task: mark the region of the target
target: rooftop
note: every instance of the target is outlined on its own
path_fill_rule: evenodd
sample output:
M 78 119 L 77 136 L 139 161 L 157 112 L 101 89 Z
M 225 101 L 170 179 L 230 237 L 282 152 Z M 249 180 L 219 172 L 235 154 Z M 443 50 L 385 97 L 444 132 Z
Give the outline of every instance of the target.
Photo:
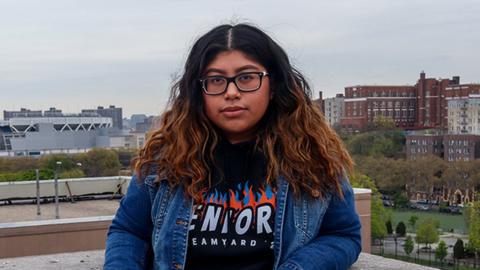
M 97 269 L 102 269 L 104 257 L 104 250 L 98 250 L 94 251 L 55 254 L 49 255 L 24 257 L 5 259 L 0 259 L 0 269 L 25 270 L 31 270 L 34 264 L 37 270 L 67 269 L 72 270 L 80 270 L 88 269 L 92 270 Z M 435 269 L 405 262 L 389 259 L 378 256 L 365 253 L 362 253 L 357 262 L 349 270 L 353 270 L 369 269 L 374 270 L 382 270 L 386 269 L 393 270 L 399 270 L 403 269 L 414 270 L 424 270 Z

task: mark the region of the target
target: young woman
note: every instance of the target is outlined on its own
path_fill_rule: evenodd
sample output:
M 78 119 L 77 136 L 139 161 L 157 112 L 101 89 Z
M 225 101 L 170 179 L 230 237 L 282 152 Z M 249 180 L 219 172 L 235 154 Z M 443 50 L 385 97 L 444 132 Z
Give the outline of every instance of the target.
M 310 88 L 301 73 L 292 67 L 284 50 L 265 33 L 252 25 L 239 24 L 218 26 L 199 38 L 193 46 L 186 62 L 183 75 L 172 89 L 169 108 L 163 115 L 160 127 L 152 135 L 135 160 L 135 173 L 109 230 L 104 269 L 347 269 L 357 258 L 361 249 L 359 220 L 354 208 L 354 197 L 346 176 L 352 165 L 351 159 L 337 136 L 327 124 L 317 106 L 312 103 Z

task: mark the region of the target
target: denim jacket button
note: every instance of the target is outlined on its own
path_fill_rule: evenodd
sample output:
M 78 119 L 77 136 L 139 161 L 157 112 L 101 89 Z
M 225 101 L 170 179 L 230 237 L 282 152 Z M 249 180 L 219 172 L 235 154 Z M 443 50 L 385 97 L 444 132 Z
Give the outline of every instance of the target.
M 320 192 L 317 190 L 313 190 L 311 193 L 312 196 L 316 198 L 318 198 L 320 196 Z
M 178 219 L 176 221 L 177 226 L 178 225 L 186 225 L 186 222 L 184 220 Z
M 173 267 L 174 265 L 174 268 L 179 269 L 180 269 L 184 266 L 183 265 L 178 263 L 174 263 Z

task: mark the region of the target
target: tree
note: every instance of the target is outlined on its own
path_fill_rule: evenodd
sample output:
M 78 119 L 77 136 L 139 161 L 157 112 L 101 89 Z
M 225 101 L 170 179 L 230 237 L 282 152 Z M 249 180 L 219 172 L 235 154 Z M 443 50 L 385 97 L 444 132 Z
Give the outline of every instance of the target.
M 404 175 L 405 167 L 405 162 L 401 160 L 397 160 L 390 158 L 386 158 L 382 156 L 377 157 L 369 156 L 355 156 L 356 170 L 362 174 L 366 175 L 372 179 L 377 187 L 384 193 L 389 193 L 394 194 L 405 190 L 406 179 Z
M 412 229 L 412 231 L 415 231 L 415 225 L 418 219 L 418 216 L 414 215 L 411 215 L 408 221 L 408 222 Z
M 428 219 L 421 223 L 417 230 L 416 235 L 415 241 L 420 244 L 426 244 L 424 245 L 428 248 L 432 248 L 429 246 L 433 243 L 434 243 L 438 242 L 439 238 L 438 232 L 436 227 L 436 223 L 433 219 Z M 429 261 L 430 259 L 430 251 L 429 253 Z
M 434 187 L 439 185 L 441 182 L 441 177 L 447 163 L 444 160 L 437 156 L 431 155 L 426 155 L 428 156 L 421 157 L 415 160 L 410 160 L 406 161 L 406 168 L 404 171 L 405 176 L 408 181 L 407 184 L 411 187 L 418 191 L 423 191 L 428 193 L 432 192 Z
M 457 239 L 457 240 L 454 246 L 453 251 L 453 256 L 455 260 L 457 260 L 462 259 L 465 255 L 464 243 L 463 242 L 461 239 Z
M 395 123 L 393 119 L 394 118 L 382 116 L 374 116 L 376 117 L 372 120 L 374 121 L 369 122 L 364 126 L 363 131 L 390 131 L 396 129 Z
M 467 204 L 469 205 L 464 206 L 462 213 L 466 227 L 469 229 L 471 221 L 472 211 L 472 204 Z
M 442 240 L 443 241 L 440 241 L 435 251 L 435 258 L 440 260 L 442 267 L 443 265 L 443 261 L 445 257 L 446 257 L 448 253 L 447 251 L 447 247 L 446 243 Z
M 54 155 L 43 156 L 41 159 L 41 163 L 43 168 L 49 169 L 54 171 L 58 168 L 64 171 L 65 170 L 70 170 L 75 168 L 76 166 L 74 161 L 73 160 L 72 156 L 70 156 L 66 154 L 52 154 Z M 61 162 L 62 164 L 58 167 L 57 162 Z
M 365 175 L 359 174 L 352 174 L 350 177 L 351 186 L 359 188 L 368 188 L 372 190 L 371 205 L 371 235 L 372 239 L 378 239 L 382 240 L 387 234 L 385 223 L 388 218 L 388 214 L 383 205 L 376 187 L 372 179 Z
M 118 174 L 121 165 L 119 161 L 117 153 L 115 151 L 107 149 L 94 148 L 88 152 L 81 154 L 76 157 L 76 161 L 82 163 L 82 169 L 88 177 L 111 176 L 119 175 Z
M 398 236 L 400 237 L 404 237 L 406 234 L 406 227 L 404 223 L 403 222 L 399 222 L 396 227 L 395 231 Z
M 376 130 L 357 134 L 354 136 L 347 137 L 345 142 L 349 151 L 352 155 L 371 156 L 377 157 L 400 158 L 404 158 L 404 151 L 405 137 L 402 131 L 396 130 L 397 131 L 387 130 Z
M 469 238 L 469 245 L 474 252 L 475 254 L 475 265 L 477 264 L 478 254 L 480 251 L 480 202 L 476 200 L 471 207 L 470 214 Z
M 478 160 L 473 161 L 457 161 L 446 163 L 448 164 L 444 171 L 444 173 L 442 176 L 442 183 L 445 187 L 452 188 L 460 188 L 464 189 L 473 187 L 478 180 L 478 176 L 480 172 L 480 164 Z
M 412 238 L 409 234 L 406 239 L 404 245 L 404 250 L 407 255 L 410 256 L 410 255 L 414 248 L 414 243 Z
M 115 150 L 119 158 L 119 161 L 123 169 L 129 169 L 131 165 L 132 159 L 137 155 L 138 151 L 137 149 L 117 149 L 119 150 Z
M 387 220 L 385 223 L 385 224 L 387 231 L 388 234 L 392 234 L 393 232 L 392 224 L 391 220 Z
M 373 239 L 383 239 L 387 234 L 387 229 L 385 225 L 385 216 L 386 214 L 382 202 L 378 196 L 379 195 L 372 195 L 371 202 L 371 235 Z
M 410 203 L 408 199 L 404 194 L 400 192 L 396 192 L 394 196 L 394 207 L 397 208 L 408 208 Z

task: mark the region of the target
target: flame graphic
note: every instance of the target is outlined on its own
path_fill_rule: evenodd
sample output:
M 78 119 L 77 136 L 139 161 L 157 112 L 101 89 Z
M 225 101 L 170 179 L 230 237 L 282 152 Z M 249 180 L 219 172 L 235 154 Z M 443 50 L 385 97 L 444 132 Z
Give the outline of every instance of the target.
M 256 209 L 257 206 L 268 203 L 275 207 L 276 203 L 276 198 L 274 190 L 268 185 L 264 188 L 259 188 L 258 191 L 254 191 L 252 186 L 250 186 L 247 181 L 244 185 L 240 184 L 237 186 L 237 190 L 229 189 L 226 193 L 222 193 L 215 190 L 209 194 L 204 191 L 204 200 L 201 202 L 204 204 L 214 204 L 222 206 L 225 209 L 230 208 L 234 209 L 238 211 L 244 208 L 248 207 L 252 207 L 252 209 Z

